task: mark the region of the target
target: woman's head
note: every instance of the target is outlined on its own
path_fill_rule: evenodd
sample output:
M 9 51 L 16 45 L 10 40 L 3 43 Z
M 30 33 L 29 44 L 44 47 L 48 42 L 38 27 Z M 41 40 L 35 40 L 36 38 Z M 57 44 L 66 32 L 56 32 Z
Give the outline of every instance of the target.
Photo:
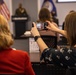
M 46 20 L 51 21 L 52 21 L 52 17 L 48 9 L 46 8 L 42 8 L 39 13 L 39 19 L 41 22 L 45 22 Z
M 10 31 L 8 23 L 6 19 L 1 15 L 0 16 L 0 49 L 6 49 L 10 47 L 13 43 L 13 41 Z
M 76 12 L 71 12 L 73 13 L 70 13 L 66 16 L 65 21 L 65 29 L 67 33 L 67 39 L 70 45 L 73 46 L 76 44 Z

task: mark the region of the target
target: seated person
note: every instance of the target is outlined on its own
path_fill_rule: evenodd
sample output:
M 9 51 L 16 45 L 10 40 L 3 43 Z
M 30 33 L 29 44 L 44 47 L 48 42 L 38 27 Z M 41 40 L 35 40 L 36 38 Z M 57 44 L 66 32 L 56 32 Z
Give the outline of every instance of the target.
M 1 75 L 6 74 L 12 74 L 10 75 L 14 74 L 29 75 L 35 75 L 35 74 L 32 67 L 29 57 L 28 53 L 21 50 L 13 50 L 15 49 L 11 48 L 11 44 L 12 45 L 14 41 L 11 35 L 10 31 L 9 26 L 6 19 L 1 15 L 0 16 L 0 74 L 3 74 Z
M 60 39 L 59 34 L 55 32 L 50 30 L 49 32 L 49 30 L 45 30 L 44 28 L 44 24 L 43 23 L 47 22 L 45 21 L 47 20 L 51 22 L 53 21 L 52 18 L 52 16 L 47 8 L 42 8 L 39 13 L 39 20 L 36 22 L 43 24 L 41 26 L 42 31 L 40 31 L 40 34 L 43 35 L 48 35 L 57 36 L 57 41 L 61 40 Z M 54 25 L 57 27 L 58 27 L 56 24 Z
M 57 49 L 51 47 L 50 49 L 44 42 L 40 36 L 40 34 L 36 27 L 36 25 L 33 21 L 33 25 L 34 25 L 31 30 L 31 32 L 35 39 L 38 44 L 39 47 L 41 52 L 41 58 L 39 59 L 43 60 L 43 58 L 46 63 L 51 63 L 52 62 L 56 65 L 66 68 L 70 68 L 75 67 L 76 69 L 76 12 L 71 12 L 73 13 L 70 13 L 66 16 L 65 21 L 65 26 L 64 30 L 62 30 L 55 26 L 55 23 L 49 21 L 45 21 L 48 23 L 48 26 L 46 26 L 48 29 L 61 34 L 67 38 L 68 42 L 70 47 L 69 48 L 65 47 L 59 49 L 55 48 Z

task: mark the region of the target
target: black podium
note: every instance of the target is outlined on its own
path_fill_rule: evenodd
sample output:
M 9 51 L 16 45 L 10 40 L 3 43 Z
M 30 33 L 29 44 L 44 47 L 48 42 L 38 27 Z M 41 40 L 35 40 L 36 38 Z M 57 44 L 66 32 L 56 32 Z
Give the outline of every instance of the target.
M 15 32 L 15 37 L 19 37 L 24 34 L 25 30 L 26 32 L 26 27 L 28 19 L 28 17 L 24 16 L 12 16 L 12 22 L 16 23 L 15 24 L 15 28 L 14 26 L 15 30 L 14 28 Z

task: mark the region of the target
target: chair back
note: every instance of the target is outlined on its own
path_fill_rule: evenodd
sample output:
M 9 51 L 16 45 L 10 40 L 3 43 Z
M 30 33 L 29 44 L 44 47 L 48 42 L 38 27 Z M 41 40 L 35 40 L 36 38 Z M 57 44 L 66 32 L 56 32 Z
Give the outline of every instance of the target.
M 57 36 L 44 35 L 41 36 L 43 40 L 46 44 L 48 47 L 57 48 Z

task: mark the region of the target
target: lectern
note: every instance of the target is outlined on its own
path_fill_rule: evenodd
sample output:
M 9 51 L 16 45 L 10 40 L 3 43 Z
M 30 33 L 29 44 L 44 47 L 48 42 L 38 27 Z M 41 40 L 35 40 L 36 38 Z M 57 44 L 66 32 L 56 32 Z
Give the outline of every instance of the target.
M 15 27 L 14 31 L 15 29 L 15 37 L 19 37 L 24 34 L 24 33 L 26 30 L 26 26 L 28 19 L 28 17 L 24 16 L 12 16 L 12 22 L 16 23 L 15 24 L 14 29 Z

